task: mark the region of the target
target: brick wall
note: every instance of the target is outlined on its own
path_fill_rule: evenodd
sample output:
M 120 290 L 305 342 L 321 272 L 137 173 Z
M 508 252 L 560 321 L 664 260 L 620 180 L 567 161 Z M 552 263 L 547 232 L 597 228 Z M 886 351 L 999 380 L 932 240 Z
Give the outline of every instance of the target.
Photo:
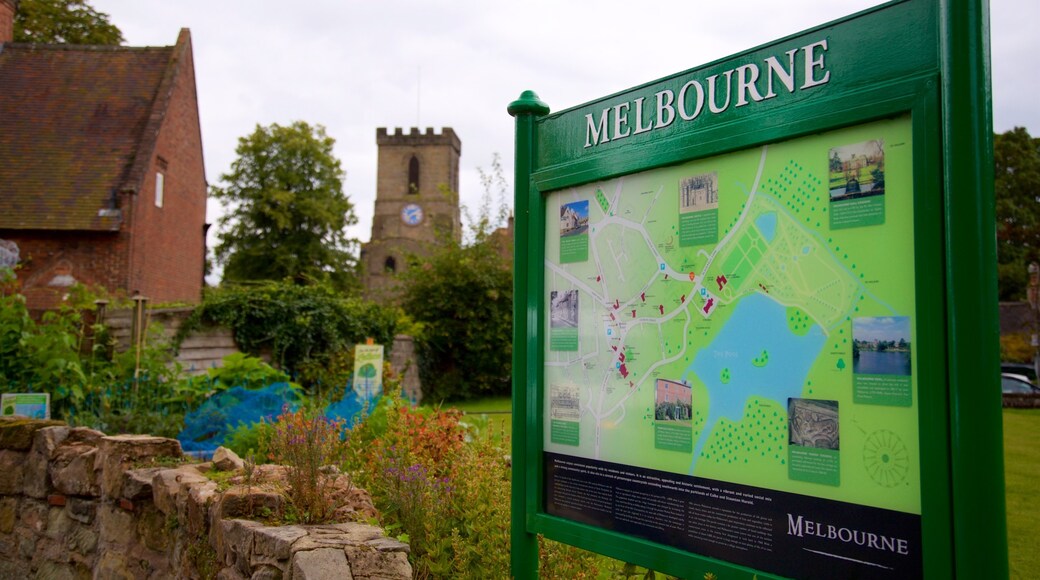
M 112 290 L 124 289 L 127 275 L 127 264 L 125 258 L 129 244 L 129 235 L 126 231 L 112 232 L 81 232 L 0 230 L 0 239 L 15 242 L 19 251 L 19 277 L 22 294 L 26 297 L 28 306 L 35 310 L 55 308 L 68 290 L 68 283 L 74 281 L 86 285 L 99 285 Z
M 14 14 L 15 14 L 14 0 L 0 0 L 0 44 L 13 41 Z
M 195 303 L 201 299 L 205 254 L 204 228 L 206 213 L 207 186 L 204 171 L 201 133 L 197 108 L 194 68 L 191 47 L 185 30 L 177 44 L 187 43 L 186 50 L 174 52 L 180 55 L 167 112 L 160 129 L 155 150 L 132 211 L 131 224 L 134 235 L 129 257 L 130 265 L 129 292 L 138 291 L 151 299 L 152 303 L 176 301 Z M 157 207 L 155 203 L 157 170 L 164 174 L 163 207 Z

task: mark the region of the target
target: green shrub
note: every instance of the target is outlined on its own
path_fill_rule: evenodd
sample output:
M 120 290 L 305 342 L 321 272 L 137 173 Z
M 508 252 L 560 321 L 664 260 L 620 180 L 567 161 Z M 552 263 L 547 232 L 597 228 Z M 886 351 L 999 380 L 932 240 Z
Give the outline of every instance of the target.
M 267 443 L 272 436 L 272 425 L 264 421 L 249 424 L 240 423 L 226 436 L 223 446 L 233 451 L 241 457 L 246 458 L 251 456 L 265 459 L 270 453 Z
M 420 375 L 426 401 L 453 401 L 492 395 L 508 395 L 510 391 L 512 336 L 512 273 L 504 259 L 500 256 L 491 240 L 485 240 L 466 247 L 450 244 L 437 251 L 424 262 L 403 273 L 403 307 L 414 320 L 423 324 L 423 330 L 416 339 Z
M 290 376 L 282 371 L 275 369 L 259 358 L 242 353 L 232 353 L 223 358 L 221 367 L 207 369 L 207 375 L 196 377 L 191 380 L 201 386 L 207 386 L 210 392 L 219 392 L 236 386 L 250 389 L 259 389 L 278 382 L 290 382 Z

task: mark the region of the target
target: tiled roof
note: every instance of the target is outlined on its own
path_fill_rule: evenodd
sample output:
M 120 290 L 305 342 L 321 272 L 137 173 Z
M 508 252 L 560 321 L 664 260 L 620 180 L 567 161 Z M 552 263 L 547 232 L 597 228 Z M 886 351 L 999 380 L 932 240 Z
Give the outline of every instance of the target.
M 0 46 L 0 229 L 114 230 L 119 228 L 119 212 L 111 212 L 115 191 L 138 190 L 143 176 L 141 156 L 150 156 L 154 144 L 155 116 L 162 117 L 165 100 L 160 93 L 176 47 L 141 48 L 58 45 L 7 44 Z

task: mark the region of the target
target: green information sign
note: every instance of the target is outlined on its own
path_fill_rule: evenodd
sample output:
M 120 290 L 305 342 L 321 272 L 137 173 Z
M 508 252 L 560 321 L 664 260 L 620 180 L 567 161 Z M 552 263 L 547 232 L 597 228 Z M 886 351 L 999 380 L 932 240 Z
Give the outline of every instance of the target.
M 535 575 L 535 533 L 681 577 L 943 578 L 1006 566 L 999 403 L 995 346 L 977 344 L 995 319 L 992 200 L 981 189 L 991 165 L 986 99 L 962 102 L 957 89 L 988 94 L 988 82 L 967 87 L 956 76 L 970 68 L 987 80 L 981 22 L 943 13 L 934 2 L 897 2 L 554 115 L 530 92 L 509 107 L 517 122 L 517 297 L 514 383 L 513 573 L 517 578 Z M 962 29 L 960 43 L 982 51 L 964 56 L 941 42 L 946 29 Z M 965 463 L 983 452 L 988 464 L 968 482 Z M 954 133 L 981 129 L 970 143 L 954 142 Z M 986 529 L 986 547 L 962 538 Z M 960 364 L 973 341 L 971 370 Z

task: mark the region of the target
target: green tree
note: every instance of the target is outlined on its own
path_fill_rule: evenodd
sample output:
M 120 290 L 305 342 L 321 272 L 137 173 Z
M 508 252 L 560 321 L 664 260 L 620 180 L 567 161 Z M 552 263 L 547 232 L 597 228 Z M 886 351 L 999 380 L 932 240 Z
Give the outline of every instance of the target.
M 328 280 L 341 289 L 356 282 L 356 261 L 350 250 L 357 242 L 346 235 L 345 228 L 357 222 L 353 205 L 342 190 L 343 169 L 333 153 L 334 140 L 326 134 L 323 126 L 297 121 L 288 126 L 272 125 L 265 127 L 258 126 L 251 135 L 239 139 L 237 155 L 230 172 L 221 176 L 222 186 L 212 187 L 212 193 L 229 211 L 220 221 L 221 231 L 215 253 L 217 261 L 224 266 L 224 281 L 244 281 L 290 279 L 297 283 Z
M 121 45 L 125 40 L 120 29 L 110 22 L 107 14 L 97 11 L 84 0 L 20 0 L 15 18 L 14 27 L 14 42 L 95 45 Z
M 1020 300 L 1025 298 L 1028 281 L 1027 265 L 1033 261 L 1040 261 L 1040 139 L 1031 137 L 1025 128 L 1018 127 L 995 137 L 994 144 L 995 179 L 994 186 L 996 202 L 998 249 L 998 286 L 1000 300 Z

